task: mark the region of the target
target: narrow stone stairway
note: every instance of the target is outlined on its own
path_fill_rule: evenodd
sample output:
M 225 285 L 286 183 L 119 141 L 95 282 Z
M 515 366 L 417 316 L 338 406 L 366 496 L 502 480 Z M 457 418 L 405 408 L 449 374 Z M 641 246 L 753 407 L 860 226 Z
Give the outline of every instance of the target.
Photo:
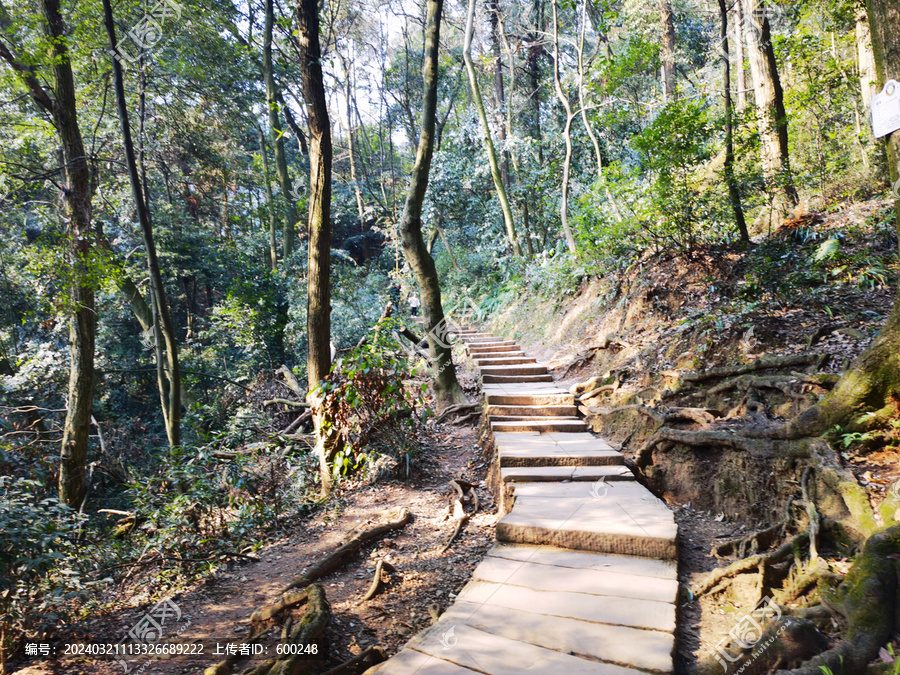
M 637 673 L 672 673 L 677 593 L 676 562 L 677 529 L 670 509 L 636 481 L 621 455 L 592 433 L 578 415 L 573 395 L 554 384 L 546 366 L 527 356 L 515 342 L 461 327 L 457 331 L 480 373 L 495 454 L 491 480 L 499 494 L 502 518 L 496 526 L 497 542 L 438 623 L 414 636 L 395 657 L 367 671 L 367 675 L 484 673 L 490 675 L 522 673 L 623 675 Z

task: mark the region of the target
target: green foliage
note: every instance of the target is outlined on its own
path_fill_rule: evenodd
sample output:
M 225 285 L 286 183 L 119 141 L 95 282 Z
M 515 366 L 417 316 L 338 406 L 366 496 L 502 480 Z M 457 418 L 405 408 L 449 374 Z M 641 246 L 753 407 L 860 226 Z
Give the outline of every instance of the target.
M 346 474 L 363 466 L 372 452 L 388 455 L 408 467 L 418 448 L 415 431 L 429 414 L 422 396 L 425 385 L 419 386 L 412 380 L 419 356 L 401 346 L 396 331 L 399 325 L 395 319 L 389 318 L 381 321 L 371 330 L 363 344 L 352 349 L 334 364 L 328 378 L 321 383 L 315 395 L 324 396 L 323 408 L 327 411 L 326 417 L 342 438 L 343 452 L 334 466 L 335 474 Z
M 46 488 L 36 481 L 0 475 L 0 648 L 3 658 L 17 650 L 26 635 L 48 635 L 73 611 L 75 601 L 84 597 L 76 537 L 86 518 L 51 497 L 44 497 Z

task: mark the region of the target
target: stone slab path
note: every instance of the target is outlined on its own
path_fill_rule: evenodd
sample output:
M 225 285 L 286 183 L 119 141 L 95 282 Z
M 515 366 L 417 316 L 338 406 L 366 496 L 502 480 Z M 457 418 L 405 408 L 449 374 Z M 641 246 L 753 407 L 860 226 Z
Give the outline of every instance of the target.
M 635 480 L 622 455 L 592 433 L 578 416 L 573 395 L 554 384 L 546 366 L 527 356 L 516 343 L 470 329 L 456 329 L 480 373 L 495 454 L 494 469 L 503 517 L 496 526 L 496 544 L 437 623 L 413 637 L 395 657 L 367 671 L 367 675 L 453 674 L 511 675 L 515 673 L 618 675 L 641 673 L 672 673 L 677 594 L 677 529 L 670 509 Z

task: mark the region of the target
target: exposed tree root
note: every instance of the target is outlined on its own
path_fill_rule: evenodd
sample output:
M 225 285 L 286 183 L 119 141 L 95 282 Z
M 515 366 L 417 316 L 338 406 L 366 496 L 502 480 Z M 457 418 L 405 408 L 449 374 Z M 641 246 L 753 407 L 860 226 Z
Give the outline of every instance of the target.
M 411 515 L 407 508 L 402 508 L 398 517 L 394 520 L 357 534 L 349 541 L 287 585 L 282 592 L 295 588 L 301 588 L 307 586 L 316 580 L 338 569 L 362 547 L 392 531 L 401 529 L 411 520 Z
M 680 382 L 687 382 L 691 383 L 702 382 L 710 379 L 731 377 L 761 370 L 791 367 L 801 365 L 808 365 L 821 362 L 825 357 L 820 354 L 810 354 L 806 353 L 777 356 L 765 355 L 749 364 L 713 368 L 701 371 L 684 372 L 672 371 L 664 371 L 664 375 L 675 378 Z
M 839 605 L 848 622 L 847 633 L 838 645 L 812 658 L 801 667 L 790 671 L 778 671 L 778 675 L 821 675 L 823 666 L 837 674 L 864 673 L 868 663 L 877 658 L 879 649 L 886 644 L 898 626 L 898 575 L 900 571 L 900 526 L 893 526 L 871 536 L 843 582 L 829 599 L 830 604 Z
M 760 551 L 768 549 L 784 532 L 787 526 L 787 522 L 780 522 L 768 528 L 734 539 L 720 543 L 712 548 L 711 554 L 717 558 L 733 556 L 744 558 L 749 555 L 754 555 Z
M 717 587 L 721 583 L 729 581 L 739 574 L 758 569 L 762 566 L 775 564 L 781 562 L 791 556 L 809 541 L 808 533 L 804 532 L 795 536 L 789 541 L 770 553 L 758 554 L 737 561 L 726 567 L 717 569 L 710 573 L 707 577 L 693 588 L 692 592 L 696 595 L 702 595 Z
M 440 415 L 436 418 L 436 422 L 442 423 L 449 421 L 451 417 L 458 415 L 468 419 L 473 415 L 479 415 L 481 411 L 481 407 L 479 404 L 464 403 L 450 406 L 449 406 L 442 411 Z
M 352 675 L 355 673 L 360 673 L 386 660 L 387 657 L 383 648 L 377 645 L 370 645 L 364 649 L 357 655 L 340 665 L 323 673 L 323 675 Z
M 394 572 L 395 568 L 389 563 L 383 560 L 379 560 L 376 565 L 376 566 L 372 581 L 369 588 L 362 598 L 358 602 L 357 604 L 362 604 L 373 598 L 377 594 L 382 582 L 382 572 L 385 570 L 389 572 Z
M 254 635 L 259 632 L 263 623 L 273 618 L 279 613 L 284 610 L 305 603 L 308 598 L 308 591 L 305 589 L 299 592 L 286 595 L 274 603 L 265 607 L 260 608 L 253 612 L 251 616 L 251 631 Z

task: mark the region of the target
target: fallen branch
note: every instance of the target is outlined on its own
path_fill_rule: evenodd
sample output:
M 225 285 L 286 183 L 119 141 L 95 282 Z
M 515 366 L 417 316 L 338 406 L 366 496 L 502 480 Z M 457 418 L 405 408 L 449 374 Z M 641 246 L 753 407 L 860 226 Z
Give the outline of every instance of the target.
M 282 374 L 284 377 L 287 385 L 299 398 L 304 399 L 306 398 L 306 393 L 300 385 L 296 377 L 290 369 L 286 365 L 282 365 L 276 372 Z
M 282 398 L 276 398 L 272 399 L 266 400 L 261 404 L 265 407 L 271 405 L 280 404 L 295 408 L 310 408 L 311 404 L 307 402 L 296 401 Z
M 399 517 L 395 520 L 375 527 L 355 535 L 352 539 L 330 554 L 299 577 L 295 579 L 283 589 L 283 592 L 295 588 L 301 588 L 306 586 L 338 569 L 345 564 L 348 559 L 364 546 L 392 531 L 401 529 L 410 521 L 411 517 L 409 510 L 404 507 L 400 511 Z

